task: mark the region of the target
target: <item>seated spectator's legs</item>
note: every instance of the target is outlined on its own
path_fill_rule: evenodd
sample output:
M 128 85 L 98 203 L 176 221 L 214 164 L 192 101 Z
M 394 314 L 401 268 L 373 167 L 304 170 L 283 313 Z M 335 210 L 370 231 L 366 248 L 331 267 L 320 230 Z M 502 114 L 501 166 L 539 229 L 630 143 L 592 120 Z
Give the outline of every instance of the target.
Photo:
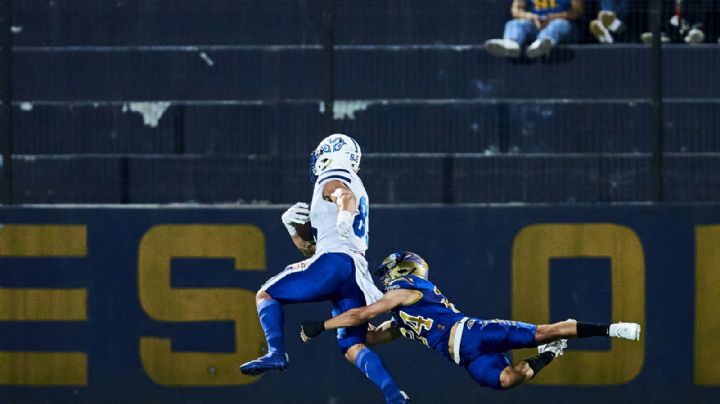
M 507 22 L 505 26 L 504 39 L 513 41 L 521 45 L 526 42 L 529 36 L 533 36 L 537 34 L 538 31 L 532 21 L 524 19 L 514 19 Z
M 537 36 L 538 40 L 547 39 L 551 41 L 553 46 L 565 42 L 572 42 L 574 34 L 574 26 L 570 21 L 558 18 L 553 20 L 542 30 L 541 30 Z
M 600 0 L 600 10 L 598 13 L 598 17 L 590 22 L 590 31 L 595 37 L 599 43 L 613 43 L 614 39 L 613 35 L 618 34 L 625 30 L 625 26 L 622 20 L 626 17 L 628 10 L 628 0 Z
M 574 34 L 574 24 L 565 19 L 558 18 L 551 21 L 538 33 L 537 38 L 526 50 L 526 56 L 531 59 L 540 57 L 548 54 L 555 45 L 564 42 L 571 42 L 572 37 Z
M 537 29 L 532 21 L 523 19 L 514 19 L 507 22 L 505 26 L 504 35 L 504 39 L 491 39 L 486 41 L 484 45 L 486 51 L 493 55 L 503 57 L 516 58 L 521 55 L 521 46 L 529 37 L 537 34 Z

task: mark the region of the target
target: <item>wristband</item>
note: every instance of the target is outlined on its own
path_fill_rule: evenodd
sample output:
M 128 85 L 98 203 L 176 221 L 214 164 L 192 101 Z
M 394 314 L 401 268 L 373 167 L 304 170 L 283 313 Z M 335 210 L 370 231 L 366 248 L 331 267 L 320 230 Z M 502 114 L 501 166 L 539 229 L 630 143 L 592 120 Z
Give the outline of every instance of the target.
M 315 337 L 325 331 L 324 322 L 315 320 L 305 320 L 301 325 L 303 333 L 308 337 L 311 338 Z

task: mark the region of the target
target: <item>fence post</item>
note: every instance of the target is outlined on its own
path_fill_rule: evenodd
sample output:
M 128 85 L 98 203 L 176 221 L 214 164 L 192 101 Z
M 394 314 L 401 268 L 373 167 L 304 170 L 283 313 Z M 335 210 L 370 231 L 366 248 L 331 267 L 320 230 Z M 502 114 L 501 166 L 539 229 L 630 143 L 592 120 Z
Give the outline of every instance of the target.
M 323 103 L 324 104 L 325 124 L 325 137 L 335 132 L 334 123 L 335 76 L 335 57 L 334 48 L 335 44 L 334 31 L 334 24 L 335 4 L 334 0 L 325 0 L 325 4 L 323 13 L 324 29 L 324 45 L 325 67 L 325 91 Z
M 664 122 L 663 99 L 663 74 L 661 36 L 662 0 L 651 0 L 649 4 L 649 24 L 653 36 L 652 38 L 650 79 L 651 87 L 651 131 L 650 129 L 652 155 L 651 164 L 651 191 L 652 197 L 655 202 L 662 202 L 664 199 L 664 194 L 663 185 L 664 173 L 663 161 L 664 157 Z
M 12 154 L 13 150 L 12 137 L 12 43 L 12 0 L 0 0 L 0 46 L 2 50 L 0 54 L 0 165 L 0 204 L 6 205 L 13 203 L 12 190 Z

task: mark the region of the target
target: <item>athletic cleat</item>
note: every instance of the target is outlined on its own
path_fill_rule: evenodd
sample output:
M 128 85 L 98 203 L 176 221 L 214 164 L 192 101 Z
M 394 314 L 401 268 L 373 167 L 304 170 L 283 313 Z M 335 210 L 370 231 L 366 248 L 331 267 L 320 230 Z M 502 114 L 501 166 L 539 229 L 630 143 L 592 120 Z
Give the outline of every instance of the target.
M 559 339 L 543 345 L 537 347 L 539 353 L 549 352 L 553 353 L 555 357 L 561 356 L 563 355 L 563 351 L 567 346 L 567 339 Z
M 609 330 L 609 336 L 624 339 L 635 340 L 639 340 L 641 331 L 640 325 L 635 323 L 630 323 L 618 322 L 610 325 Z
M 408 403 L 411 401 L 409 397 L 404 391 L 400 391 L 400 395 L 396 397 L 387 400 L 387 403 L 392 404 L 403 404 Z
M 288 368 L 289 360 L 287 353 L 282 354 L 278 353 L 269 353 L 255 360 L 244 363 L 239 368 L 243 374 L 256 376 L 271 370 L 278 370 L 283 371 Z

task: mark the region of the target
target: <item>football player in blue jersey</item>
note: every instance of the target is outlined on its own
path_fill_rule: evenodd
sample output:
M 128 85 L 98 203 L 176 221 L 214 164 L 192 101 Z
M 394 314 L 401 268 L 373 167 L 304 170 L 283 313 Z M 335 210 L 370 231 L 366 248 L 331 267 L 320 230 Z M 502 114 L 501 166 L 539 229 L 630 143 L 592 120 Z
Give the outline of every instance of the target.
M 303 302 L 332 301 L 333 316 L 378 301 L 383 295 L 373 282 L 363 253 L 368 249 L 369 213 L 369 199 L 358 173 L 361 157 L 360 147 L 354 139 L 342 134 L 334 134 L 325 138 L 311 154 L 310 173 L 314 188 L 311 205 L 299 201 L 282 215 L 282 219 L 295 245 L 302 253 L 312 258 L 290 265 L 265 283 L 256 294 L 257 311 L 266 339 L 269 353 L 259 358 L 240 365 L 242 374 L 258 375 L 271 370 L 283 370 L 287 368 L 289 359 L 284 346 L 282 305 Z M 388 403 L 405 403 L 409 398 L 398 387 L 377 355 L 364 345 L 368 324 L 360 324 L 338 330 L 338 343 L 347 360 L 355 365 L 382 390 Z M 314 244 L 302 239 L 293 224 L 311 224 L 315 240 Z
M 484 320 L 468 317 L 458 310 L 454 306 L 428 278 L 429 267 L 423 258 L 411 252 L 396 252 L 386 258 L 376 272 L 384 285 L 386 292 L 381 300 L 366 307 L 353 309 L 326 321 L 307 320 L 302 323 L 301 336 L 305 343 L 325 330 L 364 324 L 382 313 L 390 312 L 393 319 L 369 331 L 366 340 L 368 345 L 389 342 L 401 336 L 417 341 L 430 348 L 439 352 L 455 363 L 465 368 L 478 384 L 497 389 L 509 389 L 532 378 L 555 358 L 563 354 L 567 338 L 581 338 L 595 336 L 606 336 L 634 340 L 639 340 L 641 325 L 633 323 L 597 324 L 568 320 L 552 324 L 536 325 L 517 321 L 497 320 Z M 512 365 L 505 354 L 509 349 L 537 347 L 540 354 Z

